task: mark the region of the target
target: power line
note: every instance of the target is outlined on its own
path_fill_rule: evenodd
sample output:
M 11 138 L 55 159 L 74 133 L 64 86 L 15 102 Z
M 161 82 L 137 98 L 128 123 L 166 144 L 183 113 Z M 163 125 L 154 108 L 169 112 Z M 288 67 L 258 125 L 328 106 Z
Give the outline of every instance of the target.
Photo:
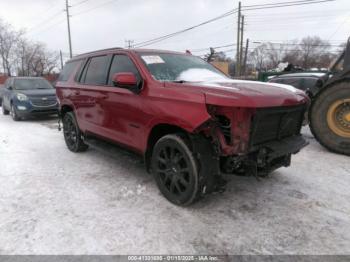
M 143 47 L 157 43 L 163 41 L 167 39 L 189 31 L 199 27 L 226 17 L 231 15 L 237 12 L 237 9 L 233 9 L 228 12 L 199 24 L 194 26 L 189 27 L 185 29 L 178 31 L 152 39 L 138 43 L 135 44 L 135 47 Z M 269 4 L 259 5 L 243 6 L 243 10 L 241 11 L 248 11 L 265 9 L 278 8 L 292 6 L 296 6 L 321 3 L 334 1 L 336 0 L 302 0 L 298 1 L 294 1 L 273 3 Z
M 84 0 L 82 1 L 81 1 L 77 3 L 72 5 L 72 8 L 76 7 L 85 3 L 91 0 Z
M 51 20 L 64 12 L 62 11 L 58 11 L 60 12 L 57 12 L 52 15 L 46 19 L 43 20 L 39 23 L 34 26 L 33 26 L 26 31 L 29 32 L 38 30 L 38 27 L 42 26 L 40 25 L 45 25 L 48 23 L 46 22 L 53 21 Z
M 236 13 L 237 11 L 237 9 L 233 9 L 228 12 L 225 13 L 213 18 L 196 25 L 186 28 L 182 30 L 177 31 L 173 33 L 162 36 L 152 39 L 143 42 L 137 43 L 133 46 L 137 47 L 142 47 L 150 45 L 158 42 L 163 41 L 167 39 L 178 35 L 189 31 L 194 29 L 205 25 L 216 21 L 232 15 Z
M 248 8 L 241 10 L 244 11 L 250 11 L 255 10 L 268 9 L 277 8 L 293 6 L 307 5 L 311 4 L 315 4 L 328 2 L 337 1 L 335 0 L 318 0 L 320 1 L 308 2 L 301 3 L 289 4 L 282 4 L 273 6 L 259 7 Z
M 338 32 L 341 28 L 342 27 L 344 26 L 350 17 L 347 15 L 346 17 L 333 33 L 331 35 L 328 40 L 332 39 L 337 32 L 338 34 Z
M 278 39 L 270 40 L 265 40 L 267 39 L 263 40 L 259 39 L 260 40 L 256 39 L 253 41 L 260 42 L 282 42 L 287 40 L 284 39 L 280 40 L 282 39 L 276 40 Z M 332 40 L 334 41 L 330 41 L 333 42 L 344 42 L 344 40 Z M 288 40 L 286 41 L 290 41 L 292 40 Z M 295 40 L 297 39 L 292 39 Z
M 102 7 L 112 3 L 115 2 L 119 1 L 117 0 L 110 0 L 112 1 L 108 1 L 92 8 L 85 10 L 71 15 L 74 17 L 90 12 Z
M 220 46 L 215 46 L 211 48 L 217 49 L 224 48 L 232 46 L 236 46 L 236 45 L 234 42 L 233 44 L 229 44 Z M 210 49 L 210 47 L 205 47 L 207 48 L 203 48 L 192 50 L 190 51 L 192 52 L 197 52 L 204 51 Z
M 33 33 L 33 34 L 30 35 L 32 36 L 37 35 L 47 31 L 48 30 L 53 27 L 57 25 L 61 24 L 66 21 L 66 18 L 64 18 L 59 20 L 55 23 L 45 27 L 38 31 Z
M 285 4 L 294 4 L 308 2 L 312 2 L 317 1 L 319 0 L 301 0 L 297 1 L 293 1 L 279 2 L 263 4 L 258 4 L 254 5 L 242 6 L 245 7 L 256 7 L 271 6 Z
M 256 22 L 275 21 L 281 19 L 285 20 L 290 19 L 294 20 L 292 21 L 299 20 L 305 20 L 318 18 L 318 19 L 322 18 L 329 19 L 329 17 L 336 17 L 340 14 L 328 15 L 318 15 L 300 16 L 291 16 L 284 14 L 275 14 L 272 19 L 270 14 L 269 17 L 271 19 L 267 19 L 262 17 L 253 17 L 249 16 L 249 21 Z
M 253 43 L 258 44 L 267 43 L 275 45 L 279 45 L 296 46 L 311 46 L 318 47 L 316 46 L 325 47 L 341 47 L 341 45 L 329 44 L 310 44 L 294 43 L 279 43 L 266 41 L 253 41 Z
M 324 16 L 324 10 L 319 10 L 315 9 L 317 10 L 308 10 L 307 12 L 302 10 L 295 12 L 294 11 L 282 12 L 275 13 L 272 15 L 277 17 L 278 16 L 287 17 L 291 15 L 309 15 L 307 16 L 314 15 L 319 15 Z M 269 13 L 252 13 L 248 15 L 251 18 L 264 18 L 266 17 L 271 18 L 271 14 Z M 326 15 L 332 14 L 337 15 L 339 15 L 340 12 L 349 11 L 349 9 L 327 9 L 327 13 Z

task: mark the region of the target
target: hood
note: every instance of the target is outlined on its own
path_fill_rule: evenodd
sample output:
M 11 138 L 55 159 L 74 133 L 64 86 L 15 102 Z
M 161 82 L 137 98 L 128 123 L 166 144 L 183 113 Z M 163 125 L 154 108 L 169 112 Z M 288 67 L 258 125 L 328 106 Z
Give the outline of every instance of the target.
M 57 95 L 56 94 L 56 90 L 54 89 L 34 89 L 30 90 L 15 90 L 15 92 L 19 94 L 23 94 L 29 97 L 43 97 L 48 96 L 48 97 Z
M 174 86 L 188 90 L 190 92 L 200 92 L 204 94 L 206 99 L 206 104 L 225 106 L 245 107 L 252 108 L 267 107 L 290 106 L 302 104 L 308 101 L 307 95 L 302 91 L 288 85 L 252 81 L 234 80 L 227 78 L 228 79 L 223 79 L 198 82 L 187 82 L 183 84 L 166 83 L 165 85 L 169 87 Z

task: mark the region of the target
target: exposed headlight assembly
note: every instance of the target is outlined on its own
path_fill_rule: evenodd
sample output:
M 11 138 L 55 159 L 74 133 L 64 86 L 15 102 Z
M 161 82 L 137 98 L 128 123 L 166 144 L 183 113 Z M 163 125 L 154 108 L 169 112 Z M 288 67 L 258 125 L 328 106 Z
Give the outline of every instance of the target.
M 26 95 L 22 94 L 17 94 L 17 99 L 20 101 L 27 101 L 28 99 L 28 97 Z

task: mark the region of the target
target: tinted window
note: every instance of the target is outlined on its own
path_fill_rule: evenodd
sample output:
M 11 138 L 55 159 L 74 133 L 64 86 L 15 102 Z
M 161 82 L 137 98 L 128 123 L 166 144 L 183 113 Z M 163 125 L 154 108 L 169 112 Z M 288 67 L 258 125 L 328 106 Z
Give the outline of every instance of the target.
M 68 80 L 73 72 L 80 61 L 73 61 L 75 62 L 70 62 L 65 65 L 62 71 L 59 76 L 57 81 L 68 81 Z
M 16 79 L 14 84 L 14 88 L 17 90 L 24 90 L 43 89 L 52 89 L 54 88 L 47 80 L 38 78 L 40 79 Z
M 302 86 L 302 89 L 305 90 L 312 88 L 315 86 L 316 86 L 317 82 L 320 79 L 314 78 L 305 78 Z
M 292 85 L 294 87 L 300 89 L 301 85 L 302 79 L 298 78 L 287 78 L 286 80 L 285 78 L 284 84 Z
M 275 83 L 282 83 L 280 84 L 284 83 L 284 80 L 279 78 L 274 78 L 272 79 L 268 82 Z
M 109 80 L 108 84 L 111 85 L 112 85 L 112 80 L 113 76 L 115 73 L 128 72 L 134 73 L 138 81 L 141 80 L 141 77 L 136 67 L 132 61 L 128 56 L 124 55 L 115 55 L 113 59 L 113 60 L 109 76 Z
M 89 63 L 88 66 L 85 77 L 85 81 L 82 79 L 84 83 L 94 85 L 105 85 L 106 83 L 107 77 L 107 73 L 109 65 L 110 58 L 107 56 L 98 56 L 100 57 L 95 57 L 91 58 Z
M 302 79 L 296 78 L 275 78 L 277 79 L 273 79 L 269 81 L 273 83 L 278 83 L 282 84 L 291 85 L 297 88 L 300 88 L 301 80 Z

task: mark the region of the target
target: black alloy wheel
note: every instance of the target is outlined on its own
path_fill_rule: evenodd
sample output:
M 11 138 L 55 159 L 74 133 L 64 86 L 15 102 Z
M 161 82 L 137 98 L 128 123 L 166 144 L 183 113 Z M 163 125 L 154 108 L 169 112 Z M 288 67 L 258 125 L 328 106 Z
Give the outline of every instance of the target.
M 192 153 L 184 139 L 178 135 L 167 135 L 159 140 L 155 146 L 152 157 L 152 172 L 159 188 L 163 195 L 172 203 L 183 206 L 188 205 L 195 201 L 198 193 L 198 176 L 197 165 Z
M 81 152 L 85 151 L 89 148 L 88 147 L 84 142 L 81 136 L 81 132 L 78 126 L 74 115 L 72 112 L 67 112 L 69 113 L 66 113 L 63 119 L 63 131 L 66 144 L 69 150 L 73 152 Z

